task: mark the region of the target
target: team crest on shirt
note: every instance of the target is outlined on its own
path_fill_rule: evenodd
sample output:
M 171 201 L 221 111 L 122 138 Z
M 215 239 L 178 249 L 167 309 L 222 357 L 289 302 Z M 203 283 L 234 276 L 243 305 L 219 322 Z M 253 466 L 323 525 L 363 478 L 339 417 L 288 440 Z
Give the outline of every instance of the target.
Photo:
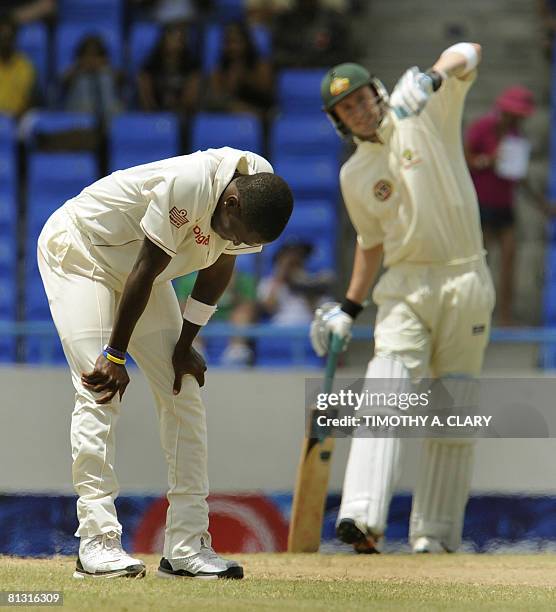
M 190 222 L 187 218 L 187 210 L 183 209 L 178 209 L 177 207 L 173 207 L 170 211 L 169 216 L 171 224 L 178 228 L 182 227 L 185 224 Z
M 410 168 L 422 162 L 422 158 L 421 158 L 416 151 L 406 147 L 402 154 L 402 168 L 406 169 Z
M 392 194 L 393 190 L 393 186 L 391 182 L 385 179 L 381 179 L 375 183 L 373 188 L 374 196 L 380 201 L 387 201 Z

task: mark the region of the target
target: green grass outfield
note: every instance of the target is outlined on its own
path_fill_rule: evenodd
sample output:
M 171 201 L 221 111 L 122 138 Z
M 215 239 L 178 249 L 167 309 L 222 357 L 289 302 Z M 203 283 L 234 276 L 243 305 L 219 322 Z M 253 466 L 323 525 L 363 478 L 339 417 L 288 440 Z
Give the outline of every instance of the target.
M 265 611 L 301 610 L 306 611 L 397 610 L 523 610 L 556 610 L 556 555 L 428 555 L 414 556 L 397 554 L 381 556 L 258 554 L 234 556 L 244 564 L 246 577 L 243 581 L 161 580 L 155 576 L 159 558 L 151 555 L 143 557 L 149 567 L 146 579 L 76 580 L 71 577 L 74 566 L 74 558 L 28 559 L 0 557 L 0 591 L 15 590 L 58 590 L 64 593 L 64 606 L 49 609 L 100 611 L 104 610 L 138 612 L 146 611 L 189 610 L 193 612 L 210 610 Z M 24 610 L 46 608 L 17 607 Z

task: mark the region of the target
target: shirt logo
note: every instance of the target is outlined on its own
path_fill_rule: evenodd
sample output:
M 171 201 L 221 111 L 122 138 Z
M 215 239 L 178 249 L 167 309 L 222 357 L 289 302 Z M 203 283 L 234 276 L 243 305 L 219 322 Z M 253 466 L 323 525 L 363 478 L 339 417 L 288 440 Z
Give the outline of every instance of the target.
M 409 149 L 411 148 L 406 148 L 402 154 L 402 168 L 407 169 L 422 162 L 422 158 L 418 154 L 416 151 Z
M 375 197 L 380 201 L 385 201 L 389 199 L 392 194 L 393 190 L 393 186 L 391 182 L 385 179 L 381 179 L 375 184 L 373 189 Z
M 178 228 L 178 229 L 185 224 L 190 222 L 187 218 L 187 210 L 183 209 L 177 209 L 177 207 L 173 207 L 170 211 L 169 216 L 171 224 Z
M 336 96 L 340 94 L 348 89 L 350 85 L 350 80 L 347 78 L 336 77 L 331 81 L 330 88 L 330 92 L 332 96 Z
M 193 232 L 195 236 L 195 242 L 200 245 L 207 246 L 209 245 L 210 234 L 207 235 L 203 234 L 202 229 L 197 225 L 193 228 Z
M 485 331 L 485 325 L 483 324 L 480 324 L 472 326 L 472 335 L 479 335 L 484 333 Z

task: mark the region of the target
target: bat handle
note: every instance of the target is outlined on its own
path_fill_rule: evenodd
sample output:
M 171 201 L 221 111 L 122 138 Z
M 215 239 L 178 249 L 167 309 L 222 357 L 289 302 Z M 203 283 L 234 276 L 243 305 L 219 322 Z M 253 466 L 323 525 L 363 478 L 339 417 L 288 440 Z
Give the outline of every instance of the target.
M 344 339 L 332 333 L 331 335 L 325 373 L 325 385 L 324 392 L 328 393 L 331 391 L 339 354 L 344 350 Z

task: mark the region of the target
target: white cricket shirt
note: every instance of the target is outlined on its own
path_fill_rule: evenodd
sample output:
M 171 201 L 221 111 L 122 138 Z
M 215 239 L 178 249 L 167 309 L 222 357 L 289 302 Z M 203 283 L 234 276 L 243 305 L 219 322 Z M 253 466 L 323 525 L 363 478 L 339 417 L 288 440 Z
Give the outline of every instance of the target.
M 211 219 L 219 198 L 237 170 L 240 174 L 254 174 L 260 172 L 273 172 L 272 165 L 255 153 L 224 147 L 158 161 L 115 172 L 84 189 L 79 195 L 65 203 L 63 207 L 84 239 L 81 249 L 88 250 L 88 259 L 94 263 L 94 277 L 103 279 L 116 289 L 121 290 L 136 260 L 145 236 L 172 257 L 169 266 L 155 279 L 157 284 L 209 266 L 215 262 L 222 253 L 237 255 L 261 251 L 261 246 L 235 245 L 216 234 L 211 228 Z
M 461 132 L 461 122 L 464 99 L 477 73 L 473 72 L 464 79 L 448 78 L 437 92 L 433 94 L 424 110 L 419 116 L 398 121 L 393 113 L 388 113 L 378 132 L 384 144 L 361 141 L 352 157 L 343 165 L 340 175 L 341 189 L 348 212 L 358 235 L 358 241 L 362 248 L 368 249 L 382 243 L 384 251 L 384 263 L 387 267 L 402 262 L 429 264 L 434 263 L 442 264 L 482 256 L 483 245 L 477 196 L 464 157 Z

